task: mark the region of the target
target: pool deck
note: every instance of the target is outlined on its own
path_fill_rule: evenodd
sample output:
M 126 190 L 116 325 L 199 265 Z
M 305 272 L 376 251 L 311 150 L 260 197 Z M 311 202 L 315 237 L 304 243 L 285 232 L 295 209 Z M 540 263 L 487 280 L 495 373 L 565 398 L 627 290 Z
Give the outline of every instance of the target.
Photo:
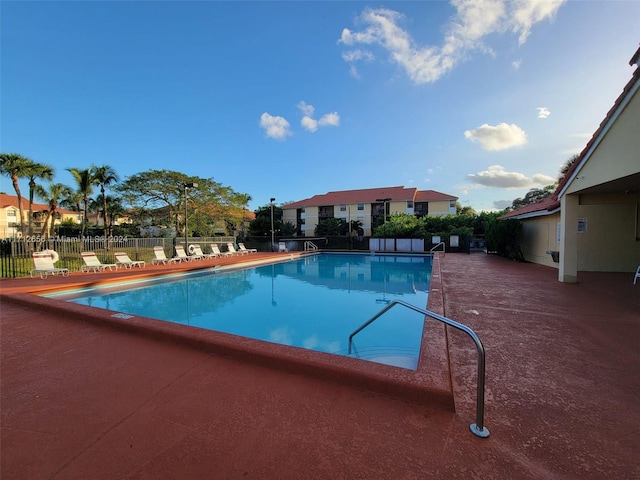
M 196 264 L 150 267 L 140 270 L 1 281 L 0 326 L 1 389 L 0 479 L 425 479 L 640 479 L 640 284 L 633 285 L 633 274 L 579 272 L 577 284 L 559 284 L 555 268 L 519 263 L 483 254 L 450 254 L 440 255 L 440 307 L 445 316 L 471 326 L 482 340 L 487 353 L 486 424 L 492 435 L 484 440 L 471 435 L 468 425 L 475 420 L 476 349 L 465 335 L 452 329 L 447 331 L 455 412 L 435 402 L 414 402 L 298 372 L 272 368 L 258 361 L 244 362 L 170 339 L 170 335 L 156 337 L 86 321 L 74 308 L 67 314 L 13 301 L 36 289 L 103 281 L 132 274 L 147 275 L 200 267 Z M 214 262 L 228 264 L 244 257 Z

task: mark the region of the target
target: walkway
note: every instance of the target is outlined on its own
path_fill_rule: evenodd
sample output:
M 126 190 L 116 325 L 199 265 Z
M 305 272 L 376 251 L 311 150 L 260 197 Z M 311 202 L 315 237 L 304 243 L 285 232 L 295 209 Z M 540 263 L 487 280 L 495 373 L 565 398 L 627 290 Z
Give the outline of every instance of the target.
M 580 273 L 578 285 L 558 283 L 554 269 L 531 264 L 521 264 L 482 254 L 448 254 L 441 260 L 444 315 L 475 328 L 487 351 L 487 406 L 485 422 L 492 436 L 480 440 L 468 431 L 475 414 L 475 349 L 463 334 L 449 330 L 456 414 L 436 406 L 414 404 L 351 387 L 237 361 L 173 343 L 81 321 L 2 300 L 0 341 L 2 376 L 1 393 L 0 477 L 4 480 L 17 479 L 395 479 L 625 479 L 640 478 L 640 414 L 637 409 L 640 396 L 640 285 L 632 285 L 633 274 Z M 1 282 L 3 296 L 49 281 L 18 279 Z

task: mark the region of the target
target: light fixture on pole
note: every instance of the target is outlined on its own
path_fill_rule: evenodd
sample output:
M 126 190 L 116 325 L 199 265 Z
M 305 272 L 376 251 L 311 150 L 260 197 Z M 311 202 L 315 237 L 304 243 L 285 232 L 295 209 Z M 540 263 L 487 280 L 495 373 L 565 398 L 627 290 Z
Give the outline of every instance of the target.
M 184 232 L 185 244 L 185 250 L 187 249 L 188 239 L 188 189 L 197 188 L 199 184 L 192 182 L 185 182 L 183 185 L 184 189 L 185 207 L 185 228 Z
M 376 202 L 382 202 L 383 204 L 383 223 L 386 224 L 387 211 L 386 207 L 387 203 L 391 201 L 393 199 L 389 198 L 383 198 L 381 199 L 376 199 Z
M 273 252 L 275 240 L 274 223 L 274 207 L 273 203 L 275 200 L 275 198 L 270 198 L 271 216 L 271 248 Z

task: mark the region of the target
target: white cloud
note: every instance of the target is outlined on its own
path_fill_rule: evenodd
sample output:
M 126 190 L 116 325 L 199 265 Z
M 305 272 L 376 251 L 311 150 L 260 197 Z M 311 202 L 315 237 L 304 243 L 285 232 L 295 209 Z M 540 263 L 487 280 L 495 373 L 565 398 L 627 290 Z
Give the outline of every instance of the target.
M 537 107 L 538 113 L 538 117 L 536 118 L 544 119 L 548 118 L 551 112 L 545 107 Z
M 373 61 L 375 57 L 373 53 L 367 50 L 356 49 L 352 50 L 342 53 L 342 57 L 346 62 L 363 61 Z
M 324 115 L 318 120 L 314 119 L 313 116 L 315 109 L 312 105 L 307 104 L 303 101 L 298 103 L 298 107 L 303 114 L 304 115 L 300 122 L 303 128 L 310 132 L 315 132 L 319 127 L 326 126 L 339 126 L 340 120 L 340 115 L 336 112 L 332 112 Z
M 521 66 L 522 62 L 522 60 L 517 60 L 512 62 L 512 67 L 514 70 L 518 70 Z
M 537 186 L 544 186 L 555 183 L 556 179 L 547 175 L 537 174 L 530 178 L 523 174 L 518 172 L 507 172 L 502 165 L 491 165 L 486 171 L 482 171 L 475 174 L 468 174 L 466 179 L 472 183 L 489 187 L 502 188 L 529 188 Z
M 269 332 L 269 340 L 275 343 L 278 343 L 286 345 L 293 345 L 293 331 L 287 327 L 283 327 L 281 328 L 277 328 Z
M 378 46 L 387 52 L 391 61 L 399 65 L 414 83 L 419 84 L 435 82 L 450 70 L 470 52 L 477 50 L 485 53 L 494 54 L 492 50 L 483 43 L 483 39 L 493 33 L 501 33 L 510 30 L 519 35 L 519 44 L 524 43 L 534 24 L 547 19 L 552 19 L 565 0 L 452 0 L 451 4 L 456 10 L 445 32 L 442 46 L 418 46 L 407 31 L 398 26 L 404 17 L 401 13 L 385 8 L 365 8 L 356 20 L 357 24 L 363 25 L 363 30 L 357 31 L 344 28 L 338 42 L 348 46 L 361 44 Z M 343 59 L 350 64 L 352 76 L 358 75 L 353 63 L 360 60 L 372 60 L 375 56 L 368 50 L 353 49 L 343 54 Z
M 525 144 L 527 141 L 526 133 L 521 128 L 514 124 L 501 123 L 496 126 L 492 126 L 485 124 L 475 129 L 464 131 L 464 137 L 472 141 L 478 141 L 483 149 L 490 151 L 497 151 L 506 149 Z
M 306 102 L 302 101 L 300 101 L 297 106 L 303 114 L 304 115 L 309 116 L 313 116 L 315 109 L 312 105 L 306 104 Z
M 493 206 L 497 209 L 500 210 L 504 210 L 504 209 L 512 206 L 513 202 L 509 200 L 498 200 L 493 202 Z
M 337 112 L 334 112 L 323 115 L 317 123 L 321 126 L 339 126 L 340 122 L 340 117 L 338 113 Z
M 513 31 L 520 34 L 519 39 L 519 45 L 524 44 L 531 31 L 531 29 L 534 24 L 546 19 L 553 19 L 557 11 L 565 0 L 520 0 L 512 4 L 515 8 L 512 14 L 512 18 L 510 22 Z
M 317 130 L 318 126 L 318 121 L 310 117 L 305 115 L 301 120 L 301 125 L 307 130 L 311 132 L 315 132 Z
M 289 122 L 285 118 L 278 116 L 273 116 L 266 112 L 260 116 L 260 125 L 265 131 L 267 137 L 277 139 L 284 139 L 288 136 L 292 135 Z

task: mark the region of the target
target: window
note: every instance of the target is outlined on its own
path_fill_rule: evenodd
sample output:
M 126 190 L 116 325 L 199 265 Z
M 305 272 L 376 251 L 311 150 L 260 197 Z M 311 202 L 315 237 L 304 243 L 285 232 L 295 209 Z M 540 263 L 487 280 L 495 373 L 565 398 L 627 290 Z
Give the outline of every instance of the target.
M 357 210 L 360 211 L 364 211 L 364 203 L 358 203 L 357 206 Z
M 407 201 L 407 209 L 412 209 L 414 208 L 414 204 L 413 201 Z
M 347 204 L 340 204 L 339 209 L 339 211 L 344 212 L 347 210 L 346 205 Z
M 7 216 L 8 218 L 11 217 L 15 218 L 16 216 L 16 210 L 14 209 L 9 209 L 7 212 Z
M 456 208 L 456 205 L 454 200 L 450 200 L 450 203 L 449 207 L 452 208 Z

